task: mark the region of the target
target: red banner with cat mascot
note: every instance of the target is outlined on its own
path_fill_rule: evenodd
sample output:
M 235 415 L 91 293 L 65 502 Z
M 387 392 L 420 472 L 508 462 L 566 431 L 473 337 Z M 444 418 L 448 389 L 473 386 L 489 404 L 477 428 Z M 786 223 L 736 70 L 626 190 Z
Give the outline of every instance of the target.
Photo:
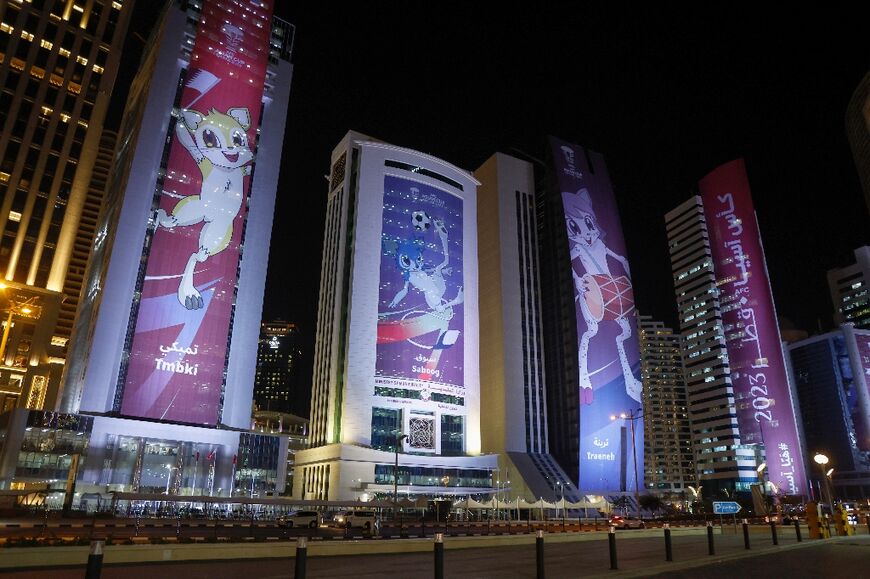
M 159 204 L 155 210 L 145 250 L 146 268 L 139 287 L 141 298 L 134 313 L 135 323 L 120 410 L 122 415 L 193 424 L 213 425 L 219 423 L 225 370 L 248 197 L 254 166 L 258 125 L 269 53 L 272 4 L 255 0 L 205 0 L 192 53 L 170 135 L 169 154 L 164 174 L 156 183 Z

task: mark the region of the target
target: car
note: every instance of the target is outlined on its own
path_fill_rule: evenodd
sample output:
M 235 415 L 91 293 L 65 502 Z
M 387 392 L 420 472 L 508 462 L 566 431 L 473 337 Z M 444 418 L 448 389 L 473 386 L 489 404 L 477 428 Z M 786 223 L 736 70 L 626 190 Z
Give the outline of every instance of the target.
M 370 531 L 375 525 L 377 519 L 375 511 L 353 510 L 355 511 L 347 511 L 339 512 L 333 519 L 335 526 L 349 528 L 360 527 Z
M 302 527 L 315 528 L 321 525 L 321 514 L 315 511 L 295 511 L 279 517 L 277 519 L 279 526 L 290 528 L 297 527 Z
M 637 528 L 644 529 L 645 525 L 644 521 L 635 517 L 615 515 L 612 515 L 609 520 L 609 524 L 615 527 L 625 529 Z

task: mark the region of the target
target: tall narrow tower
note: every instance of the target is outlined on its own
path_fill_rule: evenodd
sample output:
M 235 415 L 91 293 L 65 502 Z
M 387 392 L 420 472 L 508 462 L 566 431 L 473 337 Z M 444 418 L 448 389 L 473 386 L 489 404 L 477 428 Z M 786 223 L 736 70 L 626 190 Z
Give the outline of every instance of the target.
M 693 197 L 665 215 L 681 331 L 684 342 L 683 360 L 685 368 L 697 469 L 706 494 L 748 490 L 760 473 L 784 494 L 806 495 L 808 489 L 794 389 L 788 377 L 764 255 L 744 162 L 739 158 L 716 168 L 699 182 L 700 196 Z
M 687 395 L 681 354 L 680 337 L 662 323 L 654 320 L 649 316 L 638 316 L 641 357 L 642 378 L 644 385 L 644 405 L 646 416 L 644 439 L 645 447 L 645 480 L 648 489 L 671 498 L 684 496 L 688 488 L 696 483 L 696 477 L 688 409 Z

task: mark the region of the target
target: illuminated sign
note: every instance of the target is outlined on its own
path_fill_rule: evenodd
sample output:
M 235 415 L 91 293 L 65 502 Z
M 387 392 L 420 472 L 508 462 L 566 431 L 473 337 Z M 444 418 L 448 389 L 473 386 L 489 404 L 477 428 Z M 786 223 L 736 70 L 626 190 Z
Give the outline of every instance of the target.
M 154 230 L 147 247 L 147 263 L 139 291 L 140 295 L 120 411 L 122 415 L 188 423 L 213 425 L 218 422 L 237 277 L 256 144 L 271 31 L 271 6 L 258 0 L 205 0 L 173 129 L 159 203 L 153 219 Z M 143 183 L 129 186 L 147 188 Z
M 785 494 L 805 494 L 805 473 L 792 399 L 786 373 L 778 325 L 750 190 L 743 160 L 739 159 L 718 167 L 699 182 L 719 293 L 723 324 L 742 444 L 763 443 L 766 449 L 769 480 Z
M 451 414 L 464 413 L 460 404 L 465 395 L 464 376 L 464 324 L 462 199 L 445 191 L 419 182 L 387 175 L 384 182 L 384 199 L 375 374 L 375 395 L 389 398 L 396 402 L 409 404 L 407 445 L 418 452 L 434 452 L 437 413 L 447 409 Z
M 564 267 L 571 267 L 574 287 L 579 372 L 580 426 L 579 487 L 584 490 L 627 491 L 635 489 L 634 464 L 636 459 L 638 476 L 637 487 L 643 489 L 643 416 L 636 411 L 641 407 L 641 393 L 639 344 L 636 333 L 636 314 L 629 268 L 616 202 L 602 156 L 575 145 L 551 138 L 552 153 L 563 207 L 571 262 Z M 625 413 L 634 413 L 636 440 L 624 434 L 633 427 L 623 419 L 613 420 L 611 416 L 619 416 Z

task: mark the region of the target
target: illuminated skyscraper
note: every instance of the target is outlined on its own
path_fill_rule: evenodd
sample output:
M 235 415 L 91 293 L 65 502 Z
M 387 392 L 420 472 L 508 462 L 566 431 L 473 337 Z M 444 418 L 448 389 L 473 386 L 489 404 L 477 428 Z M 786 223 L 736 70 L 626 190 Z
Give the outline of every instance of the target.
M 761 239 L 744 162 L 739 158 L 717 167 L 698 182 L 699 194 L 665 215 L 682 341 L 692 435 L 699 478 L 706 496 L 719 496 L 720 491 L 749 491 L 759 474 L 786 495 L 806 496 L 808 488 L 796 397 L 787 369 Z
M 294 496 L 319 499 L 390 497 L 396 481 L 402 494 L 431 496 L 479 494 L 489 492 L 497 457 L 481 455 L 481 424 L 479 355 L 477 219 L 477 182 L 470 173 L 423 153 L 380 142 L 350 131 L 332 152 L 329 182 L 311 411 L 310 449 L 296 454 Z M 394 460 L 398 448 L 399 471 L 395 473 Z
M 0 301 L 11 326 L 3 347 L 0 375 L 0 410 L 17 407 L 54 408 L 88 257 L 93 242 L 94 226 L 103 193 L 97 182 L 103 179 L 114 145 L 110 134 L 103 136 L 103 125 L 116 77 L 121 49 L 126 37 L 132 1 L 98 1 L 47 0 L 40 2 L 12 0 L 0 3 L 0 191 L 4 199 L 0 213 L 0 268 L 6 288 Z
M 297 379 L 301 355 L 299 328 L 294 324 L 279 319 L 262 323 L 257 355 L 257 365 L 254 389 L 254 400 L 258 410 L 294 414 L 301 417 L 308 417 L 308 392 L 304 397 Z
M 645 478 L 647 489 L 672 497 L 685 494 L 689 486 L 694 485 L 696 480 L 685 379 L 683 369 L 679 336 L 661 322 L 655 321 L 649 316 L 639 316 L 639 334 L 641 354 L 641 373 L 644 386 L 644 405 L 646 416 L 644 439 L 645 445 Z
M 498 478 L 508 490 L 508 495 L 534 501 L 542 497 L 551 500 L 565 496 L 570 502 L 579 499 L 573 480 L 549 454 L 548 411 L 544 355 L 537 212 L 533 164 L 498 152 L 474 172 L 481 184 L 478 189 L 478 237 L 480 261 L 481 403 L 489 417 L 482 427 L 483 451 L 500 454 Z M 558 412 L 560 421 L 565 414 Z
M 74 333 L 61 406 L 62 418 L 17 412 L 9 423 L 1 464 L 14 467 L 0 474 L 0 481 L 23 482 L 21 472 L 38 479 L 33 469 L 14 469 L 18 448 L 34 444 L 29 426 L 61 431 L 72 427 L 88 442 L 70 467 L 78 492 L 122 491 L 228 495 L 236 490 L 248 496 L 283 491 L 287 449 L 287 438 L 251 432 L 251 410 L 263 295 L 291 79 L 292 26 L 272 16 L 272 4 L 258 0 L 205 0 L 168 3 L 145 49 L 121 123 L 116 157 Z M 63 464 L 65 457 L 46 457 L 45 462 Z
M 789 345 L 790 363 L 799 400 L 806 445 L 806 460 L 810 461 L 815 454 L 821 452 L 829 457 L 830 462 L 827 466 L 835 469 L 832 478 L 837 497 L 844 500 L 865 499 L 870 498 L 870 331 L 858 329 L 848 322 L 835 331 L 803 340 Z M 809 477 L 815 479 L 817 490 L 821 473 L 816 467 Z
M 855 250 L 855 263 L 845 267 L 830 270 L 826 273 L 832 301 L 834 306 L 834 320 L 836 324 L 851 323 L 860 329 L 870 329 L 870 246 L 864 246 Z
M 863 78 L 854 91 L 847 106 L 845 122 L 847 135 L 854 159 L 856 167 L 867 205 L 868 211 L 870 211 L 870 71 Z
M 717 497 L 720 489 L 749 491 L 750 485 L 757 482 L 755 449 L 741 443 L 736 411 L 736 404 L 722 322 L 722 315 L 708 233 L 701 197 L 693 197 L 665 215 L 683 349 L 682 353 L 690 416 L 692 421 L 692 441 L 699 481 L 704 487 L 704 492 Z

